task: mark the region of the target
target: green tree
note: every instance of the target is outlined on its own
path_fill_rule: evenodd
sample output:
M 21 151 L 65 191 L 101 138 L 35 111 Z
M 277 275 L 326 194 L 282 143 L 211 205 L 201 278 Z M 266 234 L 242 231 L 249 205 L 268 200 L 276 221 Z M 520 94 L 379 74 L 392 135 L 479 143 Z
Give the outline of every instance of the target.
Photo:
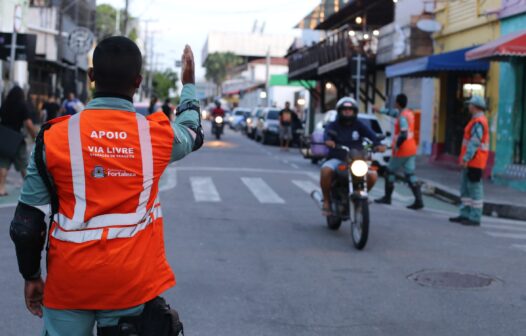
M 96 33 L 98 40 L 100 40 L 106 37 L 115 35 L 117 34 L 116 30 L 117 10 L 113 6 L 106 4 L 102 4 L 97 6 L 96 11 Z M 119 22 L 120 30 L 121 34 L 124 34 L 124 29 L 129 24 L 127 23 L 136 19 L 127 14 L 126 16 L 126 10 L 120 10 L 120 18 Z M 130 29 L 126 28 L 127 32 L 129 30 L 126 36 L 135 41 L 136 41 L 138 37 L 138 33 L 135 28 Z
M 208 55 L 207 59 L 205 60 L 204 65 L 206 71 L 205 78 L 211 81 L 217 85 L 218 94 L 222 85 L 227 78 L 231 70 L 237 66 L 243 63 L 243 59 L 240 57 L 230 52 L 222 53 L 216 52 Z
M 170 89 L 177 91 L 177 83 L 179 79 L 178 74 L 174 71 L 170 69 L 167 69 L 161 72 L 154 72 L 152 81 L 153 91 L 154 95 L 160 98 L 168 98 Z

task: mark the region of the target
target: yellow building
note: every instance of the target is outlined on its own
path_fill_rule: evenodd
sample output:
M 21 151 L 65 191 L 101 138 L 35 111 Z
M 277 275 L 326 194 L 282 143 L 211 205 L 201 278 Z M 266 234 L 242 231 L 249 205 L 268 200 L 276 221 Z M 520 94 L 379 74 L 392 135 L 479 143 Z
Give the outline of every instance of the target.
M 489 111 L 488 115 L 491 127 L 492 138 L 490 164 L 492 166 L 494 160 L 496 123 L 496 112 L 498 108 L 499 74 L 499 63 L 492 63 L 487 65 L 488 71 L 457 72 L 448 70 L 440 73 L 435 85 L 434 138 L 433 157 L 440 160 L 453 160 L 459 153 L 462 140 L 463 129 L 470 118 L 464 103 L 471 95 L 483 95 L 487 100 Z M 500 36 L 500 24 L 496 12 L 501 6 L 501 0 L 466 0 L 462 1 L 447 1 L 439 2 L 435 11 L 436 19 L 441 25 L 442 29 L 434 35 L 435 41 L 434 54 L 440 54 L 464 50 L 492 41 Z M 492 168 L 488 166 L 488 173 Z

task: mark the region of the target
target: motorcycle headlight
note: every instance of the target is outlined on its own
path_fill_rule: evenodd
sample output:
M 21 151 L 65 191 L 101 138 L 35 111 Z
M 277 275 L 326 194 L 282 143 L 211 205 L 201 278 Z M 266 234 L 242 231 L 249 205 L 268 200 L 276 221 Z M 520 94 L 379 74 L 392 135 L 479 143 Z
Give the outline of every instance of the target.
M 367 163 L 365 161 L 361 160 L 355 160 L 351 165 L 351 170 L 352 174 L 358 177 L 362 177 L 366 175 L 368 171 L 369 168 Z
M 219 124 L 222 123 L 223 123 L 223 118 L 220 116 L 219 116 L 215 118 L 215 122 Z
M 252 123 L 252 119 L 251 118 L 247 118 L 246 122 L 248 123 L 246 124 L 251 124 Z

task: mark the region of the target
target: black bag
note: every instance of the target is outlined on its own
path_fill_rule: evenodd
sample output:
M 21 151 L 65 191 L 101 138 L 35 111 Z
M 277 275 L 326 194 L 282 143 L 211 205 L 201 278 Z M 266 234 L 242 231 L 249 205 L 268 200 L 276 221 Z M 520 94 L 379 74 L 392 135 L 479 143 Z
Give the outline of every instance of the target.
M 0 156 L 9 158 L 14 159 L 17 153 L 20 146 L 24 140 L 24 135 L 14 130 L 3 125 L 0 125 Z
M 98 336 L 184 336 L 184 330 L 183 325 L 180 320 L 177 311 L 171 308 L 161 296 L 145 303 L 143 311 L 141 315 L 137 316 L 124 317 L 119 319 L 119 325 L 114 327 L 108 327 L 98 328 Z
M 469 181 L 474 183 L 479 182 L 481 181 L 482 177 L 483 170 L 478 168 L 474 168 L 468 167 L 467 176 Z

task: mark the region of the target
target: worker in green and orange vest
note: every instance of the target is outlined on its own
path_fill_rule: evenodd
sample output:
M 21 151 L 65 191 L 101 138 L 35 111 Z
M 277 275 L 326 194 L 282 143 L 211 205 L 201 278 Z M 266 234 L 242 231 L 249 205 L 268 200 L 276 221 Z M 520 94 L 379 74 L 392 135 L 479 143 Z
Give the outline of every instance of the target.
M 459 164 L 463 167 L 461 177 L 461 198 L 460 215 L 457 217 L 450 218 L 450 222 L 455 222 L 471 226 L 480 226 L 483 209 L 483 186 L 482 181 L 483 173 L 486 167 L 489 153 L 489 128 L 488 121 L 484 113 L 487 109 L 486 104 L 483 97 L 477 96 L 473 96 L 468 102 L 468 108 L 472 118 L 465 128 L 461 152 L 459 159 Z
M 415 138 L 415 121 L 414 112 L 407 108 L 407 97 L 404 93 L 396 96 L 395 105 L 395 109 L 382 109 L 374 108 L 374 112 L 385 114 L 396 118 L 392 148 L 393 154 L 389 162 L 385 176 L 385 194 L 382 198 L 374 200 L 376 203 L 385 204 L 391 204 L 391 196 L 394 190 L 394 185 L 396 178 L 395 174 L 398 170 L 403 169 L 406 181 L 414 194 L 415 200 L 413 204 L 406 207 L 413 210 L 418 210 L 424 207 L 420 186 L 417 182 L 415 176 L 417 145 Z

